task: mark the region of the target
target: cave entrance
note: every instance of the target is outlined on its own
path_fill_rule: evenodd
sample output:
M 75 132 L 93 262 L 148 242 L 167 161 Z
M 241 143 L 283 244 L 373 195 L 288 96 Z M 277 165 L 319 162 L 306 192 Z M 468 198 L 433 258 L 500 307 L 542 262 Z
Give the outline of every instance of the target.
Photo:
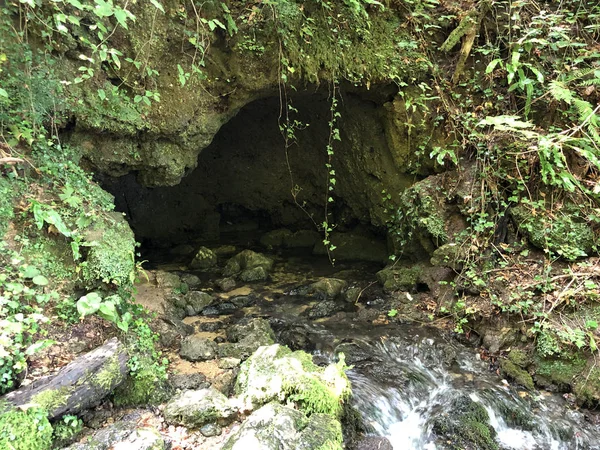
M 334 175 L 327 167 L 327 146 L 330 136 L 330 101 L 325 93 L 295 95 L 293 102 L 297 124 L 295 143 L 286 150 L 286 143 L 279 126 L 281 105 L 279 97 L 264 98 L 250 103 L 220 129 L 209 146 L 200 152 L 197 167 L 176 186 L 148 188 L 139 184 L 134 174 L 102 180 L 104 187 L 115 196 L 117 209 L 125 213 L 143 249 L 170 248 L 183 244 L 202 244 L 233 243 L 250 247 L 267 231 L 280 228 L 315 231 L 325 220 L 325 204 L 328 203 L 329 221 L 335 224 L 335 233 L 354 233 L 376 242 L 380 252 L 385 246 L 385 229 L 381 211 L 381 191 L 386 179 L 394 179 L 393 185 L 408 185 L 408 181 L 394 175 L 394 157 L 388 146 L 385 103 L 353 93 L 344 93 L 340 100 L 340 123 L 341 141 L 335 141 L 333 165 Z M 335 178 L 335 190 L 328 191 L 329 176 Z M 372 247 L 367 240 L 363 240 L 361 246 Z

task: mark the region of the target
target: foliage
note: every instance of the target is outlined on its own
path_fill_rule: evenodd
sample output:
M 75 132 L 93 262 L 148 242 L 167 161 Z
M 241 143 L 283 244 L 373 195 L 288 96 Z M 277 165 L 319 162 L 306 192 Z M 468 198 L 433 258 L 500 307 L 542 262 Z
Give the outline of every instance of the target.
M 54 423 L 52 436 L 53 440 L 53 445 L 57 447 L 63 447 L 71 443 L 80 434 L 83 429 L 83 421 L 76 416 L 68 414 L 62 417 L 58 422 Z
M 166 385 L 168 360 L 162 357 L 161 353 L 157 351 L 156 346 L 159 336 L 151 330 L 143 318 L 138 318 L 132 324 L 127 339 L 130 358 L 128 362 L 129 376 L 125 383 L 115 391 L 114 400 L 116 404 L 129 406 L 142 404 L 150 402 L 155 403 L 161 402 L 166 391 Z
M 21 450 L 50 450 L 52 442 L 52 427 L 47 418 L 47 411 L 34 407 L 23 410 L 11 409 L 7 410 L 5 405 L 0 405 L 3 411 L 0 417 L 0 447 L 4 449 Z

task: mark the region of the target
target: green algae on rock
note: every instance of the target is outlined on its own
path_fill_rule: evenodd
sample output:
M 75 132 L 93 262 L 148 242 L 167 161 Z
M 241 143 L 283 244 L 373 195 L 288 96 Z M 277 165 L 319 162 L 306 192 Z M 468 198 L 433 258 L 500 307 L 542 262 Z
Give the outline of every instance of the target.
M 275 345 L 260 347 L 247 361 L 242 364 L 235 386 L 235 392 L 240 398 L 254 408 L 274 400 L 282 402 L 286 400 L 296 402 L 300 408 L 308 414 L 317 413 L 323 413 L 338 417 L 342 415 L 344 402 L 346 402 L 351 394 L 349 379 L 345 375 L 343 358 L 336 364 L 331 364 L 325 368 L 318 367 L 313 362 L 311 356 L 301 351 L 292 352 L 287 346 Z

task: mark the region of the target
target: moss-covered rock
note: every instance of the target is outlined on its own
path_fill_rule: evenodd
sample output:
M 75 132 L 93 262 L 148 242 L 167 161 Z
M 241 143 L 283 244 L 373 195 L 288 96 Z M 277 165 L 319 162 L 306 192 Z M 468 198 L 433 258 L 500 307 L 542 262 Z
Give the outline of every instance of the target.
M 163 414 L 168 423 L 182 425 L 191 428 L 199 428 L 207 423 L 218 422 L 222 424 L 226 424 L 233 420 L 238 411 L 227 398 L 225 395 L 213 388 L 191 391 L 185 391 L 177 395 L 166 404 Z
M 102 283 L 114 285 L 127 288 L 133 284 L 135 277 L 135 241 L 133 233 L 121 214 L 114 213 L 102 219 L 102 223 L 96 224 L 85 236 L 86 245 L 90 245 L 86 260 L 82 264 L 82 276 L 88 288 L 98 287 Z
M 411 290 L 415 289 L 422 273 L 422 267 L 418 265 L 408 267 L 399 265 L 392 265 L 383 269 L 376 274 L 378 281 L 382 285 L 385 292 L 390 293 L 399 290 Z
M 247 281 L 253 281 L 264 280 L 274 264 L 273 260 L 259 253 L 254 252 L 250 250 L 244 250 L 230 259 L 223 270 L 223 275 L 226 277 L 230 277 L 234 276 Z
M 200 247 L 190 264 L 190 268 L 195 269 L 208 269 L 217 265 L 217 256 L 212 250 L 205 247 Z
M 530 390 L 534 390 L 534 384 L 532 376 L 528 372 L 509 360 L 502 360 L 500 365 L 503 373 L 507 376 L 512 379 L 518 384 Z
M 570 260 L 589 254 L 595 242 L 595 235 L 589 224 L 583 221 L 578 221 L 577 208 L 573 206 L 565 207 L 566 211 L 555 212 L 551 215 L 538 210 L 536 214 L 532 214 L 528 208 L 522 205 L 511 208 L 511 214 L 518 227 L 519 231 L 526 235 L 530 242 L 535 246 L 541 249 L 546 249 L 563 257 Z
M 235 391 L 246 403 L 256 407 L 274 400 L 282 401 L 286 400 L 296 402 L 302 410 L 308 413 L 326 413 L 340 418 L 343 410 L 343 404 L 348 398 L 350 394 L 350 384 L 344 372 L 343 360 L 336 364 L 331 364 L 325 368 L 318 367 L 312 361 L 312 357 L 301 351 L 292 352 L 286 347 L 277 344 L 260 348 L 242 365 L 236 382 Z
M 494 429 L 489 423 L 489 416 L 485 408 L 479 403 L 472 400 L 467 396 L 461 396 L 454 400 L 451 407 L 435 418 L 433 422 L 433 431 L 438 436 L 443 448 L 453 449 L 455 448 L 479 450 L 498 450 L 499 448 L 495 440 L 496 433 Z
M 347 285 L 347 282 L 343 280 L 335 278 L 324 278 L 312 284 L 308 287 L 308 293 L 317 297 L 321 299 L 333 299 L 340 295 Z
M 284 406 L 277 403 L 269 403 L 256 411 L 244 421 L 240 429 L 230 437 L 223 448 L 225 450 L 245 450 L 251 448 L 255 450 L 341 450 L 343 440 L 340 423 L 334 417 L 324 414 L 314 414 L 308 417 L 302 412 L 288 406 Z
M 267 320 L 259 318 L 255 318 L 246 323 L 243 323 L 232 326 L 227 329 L 227 337 L 231 342 L 219 344 L 218 351 L 220 357 L 223 358 L 231 357 L 242 360 L 247 358 L 261 346 L 268 346 L 274 344 L 275 340 L 275 335 Z
M 19 450 L 50 450 L 52 443 L 52 427 L 48 419 L 46 410 L 36 407 L 32 407 L 25 410 L 17 409 L 8 409 L 4 406 L 0 404 L 0 448 L 4 449 Z
M 586 369 L 578 378 L 573 387 L 573 391 L 577 397 L 578 402 L 591 406 L 600 404 L 600 368 L 597 367 L 594 359 L 593 358 Z
M 559 357 L 549 358 L 537 358 L 535 362 L 536 369 L 535 374 L 535 381 L 540 385 L 548 388 L 552 388 L 560 390 L 569 390 L 573 385 L 577 376 L 583 373 L 586 366 L 586 361 L 581 355 L 575 354 L 566 354 Z

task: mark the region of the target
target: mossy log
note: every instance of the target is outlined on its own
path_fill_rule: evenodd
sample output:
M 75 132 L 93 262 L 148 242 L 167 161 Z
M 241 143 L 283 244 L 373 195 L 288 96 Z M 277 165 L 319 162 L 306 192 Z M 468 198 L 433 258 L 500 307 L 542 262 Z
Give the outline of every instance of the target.
M 126 379 L 127 371 L 127 364 L 128 356 L 125 348 L 117 338 L 112 338 L 100 347 L 77 358 L 63 368 L 55 375 L 42 378 L 29 385 L 8 394 L 1 399 L 18 407 L 26 405 L 36 405 L 48 411 L 48 418 L 54 419 L 68 413 L 73 414 L 96 405 Z

